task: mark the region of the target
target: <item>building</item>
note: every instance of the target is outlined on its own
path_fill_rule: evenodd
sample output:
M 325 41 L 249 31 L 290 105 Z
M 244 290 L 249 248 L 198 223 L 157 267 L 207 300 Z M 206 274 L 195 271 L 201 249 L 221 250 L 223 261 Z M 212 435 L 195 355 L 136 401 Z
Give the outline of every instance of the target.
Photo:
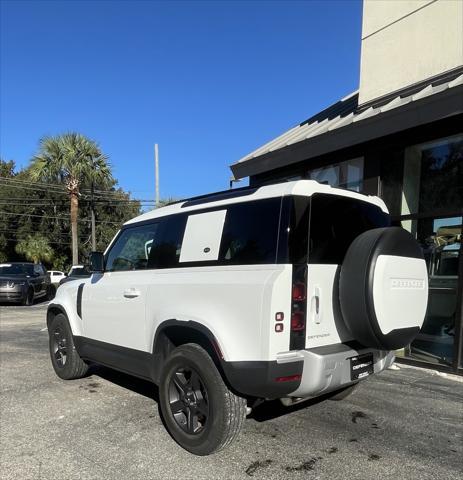
M 462 309 L 463 261 L 461 250 L 463 204 L 463 0 L 404 0 L 400 2 L 383 0 L 364 0 L 363 12 L 361 62 L 359 89 L 257 149 L 231 166 L 235 179 L 249 177 L 250 186 L 302 178 L 308 178 L 382 197 L 388 206 L 395 224 L 401 225 L 414 235 L 422 246 L 429 267 L 430 291 L 426 320 L 420 335 L 409 347 L 397 353 L 401 361 L 426 365 L 463 374 L 462 336 L 463 332 Z

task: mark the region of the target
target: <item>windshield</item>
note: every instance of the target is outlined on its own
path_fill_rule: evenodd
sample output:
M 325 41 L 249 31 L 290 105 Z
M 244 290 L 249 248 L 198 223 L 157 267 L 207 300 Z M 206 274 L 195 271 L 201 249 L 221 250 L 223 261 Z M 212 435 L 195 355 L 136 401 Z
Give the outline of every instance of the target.
M 90 273 L 87 269 L 82 267 L 83 268 L 72 268 L 69 273 L 69 276 L 77 277 L 80 276 L 86 276 L 90 275 Z
M 32 275 L 33 271 L 33 265 L 25 264 L 0 264 L 0 275 Z

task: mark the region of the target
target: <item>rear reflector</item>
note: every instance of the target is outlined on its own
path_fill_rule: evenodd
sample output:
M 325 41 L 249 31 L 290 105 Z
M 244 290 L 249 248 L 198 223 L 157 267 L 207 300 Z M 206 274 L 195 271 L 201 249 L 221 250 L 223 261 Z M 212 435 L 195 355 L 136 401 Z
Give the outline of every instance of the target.
M 275 381 L 278 382 L 297 381 L 301 380 L 302 376 L 300 374 L 296 374 L 296 375 L 287 376 L 279 377 L 275 378 Z
M 294 331 L 301 331 L 305 329 L 305 314 L 300 311 L 296 311 L 298 312 L 293 312 L 291 318 L 291 330 Z

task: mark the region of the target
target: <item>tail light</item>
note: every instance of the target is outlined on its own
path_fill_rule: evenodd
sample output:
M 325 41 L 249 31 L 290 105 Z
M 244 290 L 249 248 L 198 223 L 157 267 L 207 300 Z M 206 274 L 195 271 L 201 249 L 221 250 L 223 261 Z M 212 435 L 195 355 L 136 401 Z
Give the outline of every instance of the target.
M 275 378 L 275 381 L 278 382 L 297 381 L 301 380 L 302 376 L 303 375 L 297 374 L 293 375 Z
M 290 334 L 290 349 L 292 350 L 305 349 L 306 318 L 306 314 L 307 304 L 306 300 L 307 284 L 307 265 L 293 265 L 293 273 L 291 297 L 291 311 Z
M 298 301 L 296 302 L 302 301 L 306 299 L 306 287 L 305 283 L 298 282 L 298 283 L 293 284 L 292 295 L 293 302 L 294 301 Z
M 297 312 L 293 312 L 291 318 L 291 331 L 303 331 L 305 328 L 305 316 L 304 312 L 298 311 Z

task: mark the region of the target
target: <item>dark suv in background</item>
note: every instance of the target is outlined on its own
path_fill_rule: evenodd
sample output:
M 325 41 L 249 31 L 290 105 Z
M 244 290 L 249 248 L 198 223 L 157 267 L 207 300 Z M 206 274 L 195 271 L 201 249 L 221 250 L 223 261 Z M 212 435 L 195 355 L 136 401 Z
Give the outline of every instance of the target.
M 35 299 L 44 298 L 50 299 L 54 297 L 55 288 L 51 283 L 50 278 L 45 268 L 42 264 L 37 264 L 21 262 L 0 263 L 0 302 L 17 303 L 24 305 L 32 305 Z

